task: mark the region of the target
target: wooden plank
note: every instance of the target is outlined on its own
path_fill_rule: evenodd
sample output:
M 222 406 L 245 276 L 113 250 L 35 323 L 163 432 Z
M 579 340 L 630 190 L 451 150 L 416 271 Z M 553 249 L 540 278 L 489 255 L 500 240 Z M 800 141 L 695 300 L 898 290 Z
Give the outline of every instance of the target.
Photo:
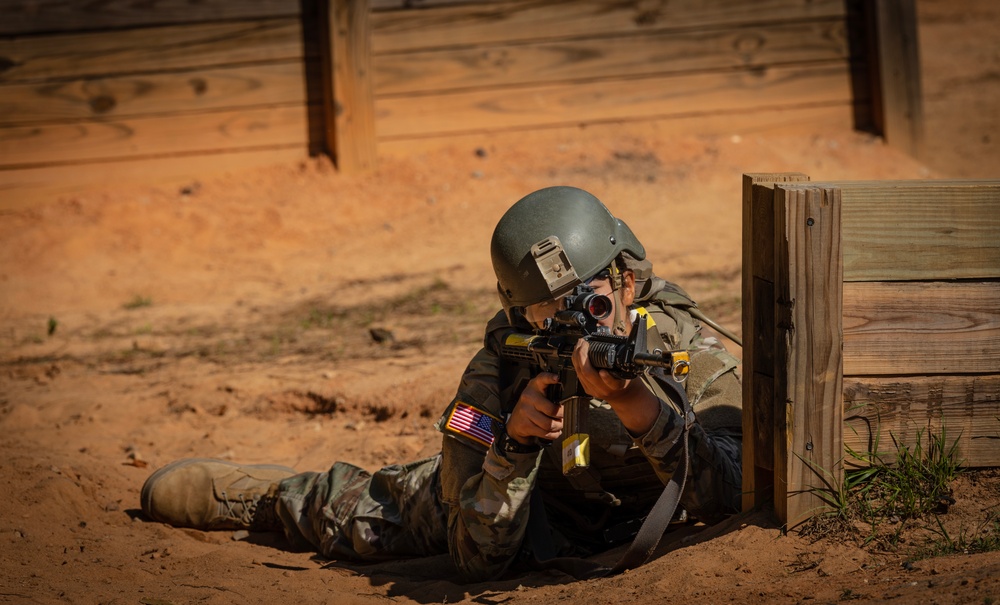
M 871 53 L 877 76 L 877 99 L 880 103 L 880 109 L 874 114 L 879 121 L 876 125 L 882 133 L 887 143 L 917 157 L 921 157 L 924 135 L 923 99 L 921 83 L 916 8 L 914 0 L 875 0 L 866 6 L 874 15 L 875 50 Z
M 845 374 L 851 376 L 961 374 L 995 372 L 1000 366 L 1000 281 L 984 282 L 850 282 L 843 285 L 844 307 L 843 315 Z
M 372 0 L 372 11 L 381 10 L 404 9 L 410 10 L 413 9 L 424 9 L 437 6 L 441 6 L 453 4 L 467 4 L 475 2 L 486 4 L 496 1 L 494 0 Z
M 0 66 L 0 83 L 99 77 L 115 74 L 133 74 L 194 69 L 227 65 L 277 61 L 292 62 L 301 61 L 304 56 L 318 57 L 318 48 L 309 45 L 304 53 L 301 28 L 298 19 L 270 19 L 261 21 L 210 23 L 103 32 L 67 34 L 0 39 Z
M 774 230 L 773 183 L 808 181 L 807 175 L 796 173 L 754 173 L 743 175 L 743 235 L 742 239 L 743 335 L 744 382 L 743 397 L 743 509 L 748 510 L 766 499 L 767 491 L 773 487 L 774 404 L 773 369 L 774 337 Z
M 606 77 L 639 76 L 705 70 L 848 59 L 844 22 L 841 18 L 793 24 L 770 24 L 688 32 L 655 32 L 503 46 L 498 45 L 450 48 L 378 55 L 373 59 L 375 96 L 382 96 L 455 89 L 549 83 L 571 80 L 594 80 Z
M 675 30 L 713 26 L 844 17 L 845 11 L 843 0 L 760 0 L 750 3 L 739 0 L 719 0 L 711 3 L 698 0 L 674 0 L 668 3 L 638 3 L 613 0 L 509 0 L 486 4 L 474 3 L 423 10 L 381 11 L 372 14 L 373 50 L 376 54 L 433 48 L 512 43 L 548 39 L 627 34 L 659 30 Z
M 372 84 L 370 12 L 369 0 L 325 0 L 328 44 L 324 56 L 326 102 L 326 145 L 340 171 L 348 173 L 370 170 L 376 166 L 376 142 Z
M 307 99 L 302 63 L 282 63 L 180 72 L 75 80 L 34 84 L 20 84 L 0 86 L 0 127 L 29 123 L 104 118 L 117 119 L 162 113 L 179 114 L 202 111 L 264 105 L 320 103 L 320 99 Z
M 851 107 L 842 105 L 829 106 L 780 107 L 700 115 L 685 114 L 676 117 L 654 118 L 636 118 L 650 137 L 663 137 L 714 134 L 749 136 L 771 133 L 778 134 L 787 133 L 789 128 L 815 128 L 831 130 L 849 130 L 852 126 Z M 487 145 L 491 141 L 506 145 L 523 145 L 540 138 L 559 137 L 580 138 L 580 125 L 575 123 L 561 126 L 547 126 L 543 129 L 530 129 L 496 130 L 415 138 L 380 140 L 378 144 L 379 157 L 408 157 L 416 153 L 427 153 L 463 145 L 472 148 Z M 618 120 L 613 122 L 593 122 L 587 124 L 588 137 L 619 136 L 621 124 L 629 120 Z
M 775 232 L 786 240 L 777 242 L 775 287 L 778 333 L 784 332 L 786 345 L 783 376 L 775 381 L 775 398 L 785 399 L 786 413 L 775 417 L 775 510 L 780 520 L 791 529 L 824 508 L 824 504 L 814 490 L 833 489 L 842 478 L 843 372 L 844 357 L 841 348 L 842 286 L 842 263 L 840 251 L 840 189 L 801 185 L 775 185 Z M 783 307 L 781 299 L 794 302 Z M 781 315 L 787 316 L 787 327 Z
M 243 0 L 236 2 L 225 0 L 151 0 L 138 3 L 131 0 L 103 0 L 99 2 L 90 2 L 59 0 L 0 0 L 0 35 L 20 35 L 45 32 L 90 30 L 242 19 L 261 19 L 271 17 L 298 17 L 300 13 L 300 2 L 293 0 Z
M 836 182 L 843 190 L 843 242 L 845 281 L 971 279 L 1000 279 L 1000 181 L 943 180 L 936 181 Z
M 885 463 L 895 462 L 896 442 L 914 447 L 919 436 L 921 448 L 927 451 L 930 436 L 943 436 L 947 447 L 957 446 L 956 456 L 965 466 L 974 467 L 1000 466 L 1000 373 L 976 376 L 940 376 L 844 378 L 845 423 L 844 428 L 844 447 L 857 453 L 880 452 Z M 865 462 L 848 455 L 846 463 L 863 466 Z
M 306 105 L 296 105 L 232 110 L 182 116 L 169 115 L 106 121 L 95 120 L 74 123 L 0 128 L 0 156 L 5 163 L 5 168 L 64 163 L 74 163 L 142 156 L 210 151 L 235 150 L 240 148 L 297 144 L 306 149 L 310 136 Z
M 641 127 L 645 136 L 658 137 L 716 134 L 729 136 L 738 135 L 745 136 L 772 133 L 776 134 L 787 133 L 789 128 L 818 128 L 824 131 L 850 130 L 852 123 L 851 108 L 842 106 L 795 107 L 775 108 L 703 115 L 627 120 L 617 120 L 613 122 L 592 122 L 587 124 L 587 132 L 592 136 L 620 136 L 623 128 Z M 561 126 L 548 126 L 543 129 L 523 129 L 484 131 L 461 134 L 449 134 L 408 139 L 383 139 L 378 142 L 378 157 L 409 157 L 416 153 L 428 153 L 465 146 L 471 149 L 484 146 L 488 148 L 491 142 L 499 146 L 524 145 L 541 138 L 579 138 L 580 124 L 570 124 Z
M 380 139 L 462 133 L 479 130 L 552 126 L 625 119 L 653 119 L 671 116 L 692 116 L 712 113 L 828 105 L 848 105 L 852 102 L 848 74 L 845 64 L 779 67 L 753 72 L 743 71 L 586 82 L 573 84 L 438 94 L 418 97 L 376 99 L 377 132 Z
M 199 153 L 175 156 L 158 156 L 140 159 L 130 159 L 114 162 L 64 165 L 17 170 L 0 170 L 0 212 L 32 207 L 62 198 L 81 195 L 87 192 L 132 186 L 153 186 L 184 185 L 222 173 L 244 171 L 271 165 L 290 164 L 307 160 L 306 148 L 300 144 L 237 150 L 218 153 Z

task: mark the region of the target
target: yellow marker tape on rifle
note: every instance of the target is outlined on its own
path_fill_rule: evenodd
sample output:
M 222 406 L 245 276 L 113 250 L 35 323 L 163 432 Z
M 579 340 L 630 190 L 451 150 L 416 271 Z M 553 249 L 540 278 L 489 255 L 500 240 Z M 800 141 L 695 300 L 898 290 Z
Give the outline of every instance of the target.
M 563 440 L 562 457 L 563 455 L 563 475 L 572 475 L 577 471 L 589 467 L 590 454 L 589 449 L 589 435 L 580 433 L 571 435 Z
M 511 346 L 526 347 L 538 337 L 528 334 L 511 333 L 506 338 L 504 344 Z
M 654 327 L 656 324 L 654 318 L 648 312 L 644 307 L 636 307 L 635 310 L 639 316 L 645 316 L 647 319 L 647 329 Z

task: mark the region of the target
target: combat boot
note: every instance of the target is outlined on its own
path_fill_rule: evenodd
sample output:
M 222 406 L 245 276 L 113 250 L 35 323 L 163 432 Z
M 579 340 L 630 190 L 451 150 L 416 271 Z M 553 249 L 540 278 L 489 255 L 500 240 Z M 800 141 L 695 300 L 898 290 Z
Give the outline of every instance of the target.
M 202 530 L 241 529 L 256 531 L 281 531 L 281 525 L 276 516 L 274 505 L 278 482 L 297 473 L 293 469 L 275 465 L 241 465 L 221 460 L 203 459 L 182 459 L 169 464 L 153 473 L 144 483 L 141 493 L 142 510 L 151 519 L 179 527 L 188 527 Z

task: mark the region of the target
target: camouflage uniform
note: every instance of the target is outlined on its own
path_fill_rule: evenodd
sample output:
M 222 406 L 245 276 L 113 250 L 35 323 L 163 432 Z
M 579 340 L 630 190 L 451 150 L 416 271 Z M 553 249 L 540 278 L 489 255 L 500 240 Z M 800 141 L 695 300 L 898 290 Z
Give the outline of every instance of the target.
M 564 478 L 557 460 L 559 442 L 537 453 L 500 453 L 485 439 L 449 428 L 448 420 L 460 405 L 498 421 L 514 401 L 504 401 L 500 363 L 492 336 L 509 325 L 502 312 L 487 325 L 486 344 L 467 365 L 456 396 L 436 425 L 444 434 L 441 455 L 406 465 L 391 465 L 372 474 L 341 462 L 325 473 L 303 473 L 281 482 L 277 508 L 289 538 L 333 558 L 369 560 L 449 553 L 465 580 L 482 580 L 499 576 L 541 537 L 532 532 L 552 532 L 541 540 L 560 555 L 587 555 L 630 539 L 680 462 L 684 422 L 678 408 L 656 381 L 645 375 L 643 380 L 662 402 L 659 417 L 647 434 L 632 437 L 605 401 L 592 400 L 587 420 L 595 482 L 583 485 Z M 699 419 L 690 432 L 690 474 L 680 504 L 693 516 L 709 523 L 738 509 L 741 485 L 741 439 L 740 384 L 736 359 L 711 339 L 701 338 L 699 325 L 686 310 L 695 304 L 677 287 L 652 276 L 638 291 L 637 305 L 645 307 L 656 326 L 649 329 L 651 349 L 661 338 L 669 348 L 691 350 L 691 372 L 684 387 Z M 529 527 L 529 508 L 549 522 Z

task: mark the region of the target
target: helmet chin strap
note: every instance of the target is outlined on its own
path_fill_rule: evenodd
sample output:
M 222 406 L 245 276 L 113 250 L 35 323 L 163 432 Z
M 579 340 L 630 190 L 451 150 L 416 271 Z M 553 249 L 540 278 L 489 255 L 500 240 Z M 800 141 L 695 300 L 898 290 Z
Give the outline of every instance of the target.
M 609 274 L 609 279 L 612 290 L 612 295 L 614 302 L 614 319 L 612 329 L 613 333 L 619 335 L 627 335 L 629 331 L 626 322 L 627 315 L 622 297 L 622 292 L 624 280 L 621 272 L 613 260 L 607 270 Z

